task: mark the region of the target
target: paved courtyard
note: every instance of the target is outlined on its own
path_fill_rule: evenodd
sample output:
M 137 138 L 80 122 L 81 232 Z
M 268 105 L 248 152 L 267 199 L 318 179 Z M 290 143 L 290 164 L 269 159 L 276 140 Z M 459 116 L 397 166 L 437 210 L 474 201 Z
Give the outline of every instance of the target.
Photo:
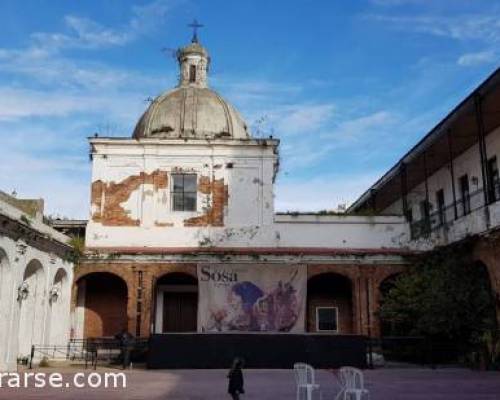
M 65 389 L 38 389 L 34 388 L 12 389 L 0 388 L 0 399 L 75 399 L 118 399 L 123 400 L 142 399 L 153 400 L 157 399 L 180 400 L 231 399 L 226 393 L 226 370 L 170 370 L 154 371 L 136 370 L 127 373 L 127 389 Z M 367 385 L 371 392 L 371 399 L 401 400 L 445 399 L 500 400 L 500 372 L 479 372 L 462 369 L 382 369 L 365 372 Z M 245 377 L 247 393 L 243 398 L 249 400 L 295 400 L 295 394 L 293 373 L 289 370 L 245 370 Z M 319 371 L 317 378 L 322 387 L 323 400 L 333 399 L 339 388 L 335 378 L 330 371 Z M 72 373 L 64 372 L 65 379 L 72 379 Z M 121 372 L 118 370 L 101 370 L 97 372 Z M 52 370 L 45 369 L 40 371 L 48 372 Z

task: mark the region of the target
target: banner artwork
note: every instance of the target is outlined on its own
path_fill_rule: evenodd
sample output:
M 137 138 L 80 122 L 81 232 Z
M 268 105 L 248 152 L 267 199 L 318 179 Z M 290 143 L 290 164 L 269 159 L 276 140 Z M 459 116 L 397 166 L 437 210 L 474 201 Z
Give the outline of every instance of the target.
M 198 266 L 199 292 L 198 329 L 202 332 L 244 332 L 255 331 L 278 332 L 304 332 L 306 300 L 307 274 L 306 266 L 288 265 L 244 265 L 212 264 Z

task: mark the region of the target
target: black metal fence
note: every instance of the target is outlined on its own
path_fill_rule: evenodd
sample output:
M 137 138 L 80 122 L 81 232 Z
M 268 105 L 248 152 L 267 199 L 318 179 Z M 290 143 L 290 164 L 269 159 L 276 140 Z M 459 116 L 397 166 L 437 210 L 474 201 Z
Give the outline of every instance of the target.
M 101 338 L 75 339 L 71 339 L 66 346 L 54 346 L 32 345 L 31 352 L 28 362 L 31 369 L 35 360 L 43 360 L 43 359 L 59 361 L 71 361 L 85 363 L 85 368 L 92 367 L 96 369 L 99 363 L 108 365 L 121 362 L 123 347 L 119 339 L 103 337 Z M 148 338 L 136 338 L 127 346 L 130 348 L 132 361 L 137 362 L 145 362 L 148 346 Z

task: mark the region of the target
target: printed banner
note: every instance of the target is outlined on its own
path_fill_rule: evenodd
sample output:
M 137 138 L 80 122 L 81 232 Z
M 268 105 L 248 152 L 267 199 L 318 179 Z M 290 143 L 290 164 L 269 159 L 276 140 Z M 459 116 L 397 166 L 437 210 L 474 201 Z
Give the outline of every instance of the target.
M 211 264 L 209 265 L 198 265 L 199 293 L 198 318 L 198 330 L 202 332 L 244 332 L 255 331 L 278 332 L 304 332 L 305 320 L 307 277 L 306 266 L 299 265 Z

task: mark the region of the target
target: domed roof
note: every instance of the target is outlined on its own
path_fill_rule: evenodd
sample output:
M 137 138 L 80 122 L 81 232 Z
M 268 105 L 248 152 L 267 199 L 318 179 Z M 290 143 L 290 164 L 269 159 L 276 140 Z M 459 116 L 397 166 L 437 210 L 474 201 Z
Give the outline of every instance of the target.
M 137 139 L 144 138 L 196 138 L 203 139 L 212 138 L 245 139 L 250 137 L 247 126 L 237 111 L 216 92 L 208 88 L 207 81 L 207 75 L 210 59 L 207 50 L 196 41 L 178 50 L 177 55 L 180 67 L 180 78 L 178 87 L 157 97 L 151 104 L 138 122 L 134 130 L 133 137 Z
M 178 59 L 181 59 L 183 55 L 192 54 L 199 54 L 208 58 L 208 53 L 206 49 L 199 43 L 196 41 L 197 42 L 193 42 L 186 46 L 178 50 L 177 53 Z
M 246 124 L 235 109 L 214 91 L 207 88 L 197 87 L 181 86 L 156 98 L 140 119 L 135 128 L 133 135 L 135 139 L 144 138 L 220 138 L 245 139 L 250 137 Z

